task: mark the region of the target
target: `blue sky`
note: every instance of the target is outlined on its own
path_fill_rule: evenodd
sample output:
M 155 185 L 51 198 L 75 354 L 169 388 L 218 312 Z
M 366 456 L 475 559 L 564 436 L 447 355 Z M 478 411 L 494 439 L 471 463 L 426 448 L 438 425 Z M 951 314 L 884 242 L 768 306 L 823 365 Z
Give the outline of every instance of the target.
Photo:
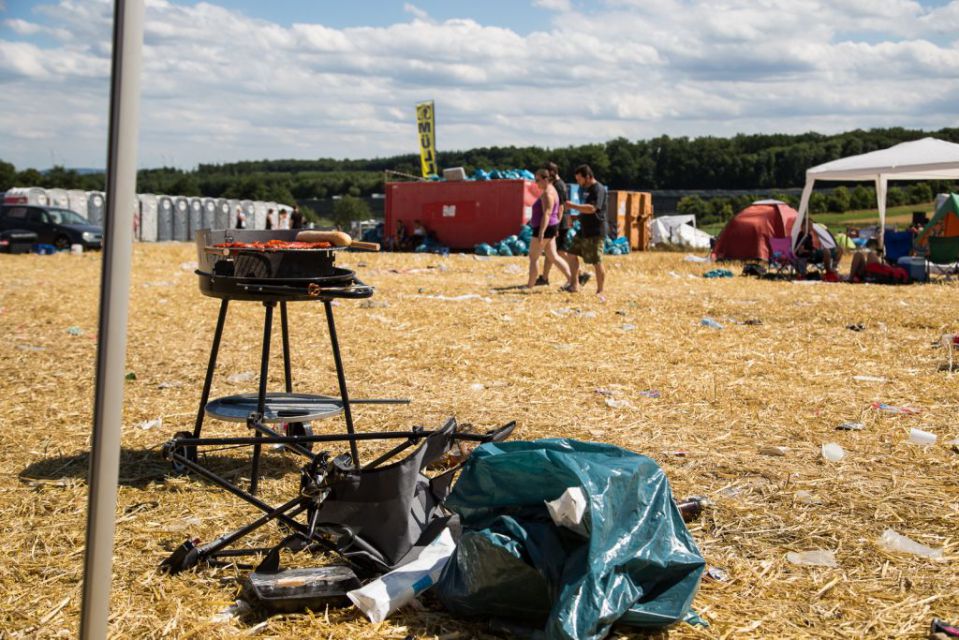
M 140 165 L 191 168 L 201 163 L 267 158 L 368 157 L 416 152 L 414 102 L 435 99 L 439 149 L 515 144 L 555 147 L 605 141 L 618 136 L 639 140 L 664 134 L 693 136 L 767 132 L 839 131 L 860 128 L 899 126 L 929 130 L 958 125 L 959 81 L 959 1 L 869 0 L 519 0 L 372 2 L 213 0 L 208 1 L 147 0 L 141 109 Z M 109 72 L 111 0 L 0 0 L 0 158 L 24 167 L 96 167 L 104 165 Z
M 403 7 L 409 3 L 378 0 L 369 2 L 347 2 L 324 0 L 282 0 L 278 2 L 264 2 L 260 0 L 235 0 L 224 4 L 248 16 L 290 26 L 295 23 L 319 23 L 338 28 L 369 26 L 386 26 L 407 20 L 410 14 Z M 543 27 L 548 10 L 537 8 L 528 3 L 514 0 L 477 0 L 473 2 L 431 0 L 433 1 L 411 3 L 438 21 L 456 18 L 470 18 L 482 24 L 510 28 L 524 34 Z

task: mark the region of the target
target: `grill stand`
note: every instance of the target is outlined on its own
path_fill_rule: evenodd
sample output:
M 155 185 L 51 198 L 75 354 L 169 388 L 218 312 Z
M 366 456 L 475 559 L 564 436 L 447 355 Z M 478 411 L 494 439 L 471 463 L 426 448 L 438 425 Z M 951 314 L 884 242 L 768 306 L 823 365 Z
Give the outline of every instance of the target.
M 251 415 L 247 422 L 251 426 L 264 426 L 262 420 L 266 407 L 267 387 L 274 309 L 279 301 L 285 389 L 288 394 L 292 393 L 292 375 L 287 304 L 285 300 L 262 300 L 265 311 L 256 413 Z M 222 297 L 209 360 L 192 437 L 200 440 L 219 350 L 230 301 L 229 297 Z M 347 384 L 336 330 L 331 298 L 322 298 L 336 370 L 340 399 L 346 423 L 347 435 L 354 436 L 355 432 Z M 255 494 L 258 488 L 259 470 L 263 431 L 254 428 L 256 441 L 253 446 L 251 465 L 250 493 Z M 359 469 L 361 464 L 356 439 L 349 439 L 350 451 L 355 468 Z

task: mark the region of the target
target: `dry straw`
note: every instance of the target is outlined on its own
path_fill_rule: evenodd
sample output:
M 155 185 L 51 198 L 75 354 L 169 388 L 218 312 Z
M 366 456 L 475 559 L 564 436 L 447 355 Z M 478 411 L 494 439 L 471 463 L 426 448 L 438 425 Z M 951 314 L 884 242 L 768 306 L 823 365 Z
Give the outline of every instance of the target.
M 958 456 L 945 444 L 922 448 L 906 443 L 910 426 L 936 433 L 941 443 L 957 437 L 958 379 L 940 368 L 945 355 L 933 345 L 940 334 L 958 331 L 959 303 L 955 283 L 905 287 L 811 285 L 700 277 L 709 266 L 683 262 L 681 254 L 655 253 L 609 259 L 608 301 L 598 301 L 591 282 L 578 296 L 559 292 L 559 282 L 528 294 L 506 288 L 524 282 L 524 259 L 353 254 L 339 256 L 378 289 L 371 305 L 342 300 L 335 310 L 352 396 L 411 398 L 409 407 L 360 406 L 356 411 L 359 430 L 439 425 L 449 415 L 484 429 L 518 420 L 517 438 L 566 437 L 609 442 L 649 455 L 664 467 L 676 495 L 705 494 L 715 504 L 691 530 L 710 566 L 724 569 L 729 580 L 704 582 L 694 604 L 711 626 L 705 630 L 678 624 L 669 637 L 920 637 L 932 616 L 959 619 L 956 524 L 959 519 Z M 206 540 L 254 517 L 249 507 L 198 478 L 171 478 L 158 448 L 176 432 L 193 425 L 219 301 L 201 296 L 189 263 L 195 259 L 191 244 L 136 246 L 131 301 L 126 395 L 111 626 L 116 638 L 231 638 L 247 633 L 276 638 L 484 637 L 485 625 L 456 620 L 430 602 L 376 626 L 348 610 L 216 622 L 214 617 L 234 602 L 236 570 L 211 568 L 171 577 L 157 575 L 156 564 L 189 535 Z M 7 559 L 0 564 L 0 638 L 69 637 L 75 632 L 79 607 L 100 255 L 0 256 L 0 320 L 6 346 L 0 354 L 0 514 Z M 295 389 L 335 393 L 335 376 L 320 304 L 290 304 Z M 229 384 L 227 376 L 257 371 L 263 307 L 242 301 L 231 308 L 212 395 L 254 390 L 253 382 Z M 299 461 L 277 451 L 266 454 L 262 495 L 274 503 L 293 495 Z M 944 563 L 886 552 L 876 542 L 887 527 L 947 553 Z M 215 455 L 210 463 L 237 480 L 249 477 L 248 452 L 232 451 Z M 785 554 L 821 549 L 835 552 L 836 568 L 790 565 Z M 918 415 L 897 416 L 868 408 L 873 401 L 922 409 Z M 847 455 L 839 464 L 822 460 L 819 449 L 824 442 L 840 443 Z M 208 433 L 242 434 L 244 426 L 208 421 Z M 275 356 L 270 385 L 279 391 L 283 367 Z M 319 432 L 342 430 L 341 418 L 313 425 Z M 848 420 L 865 423 L 862 431 L 836 431 Z M 721 330 L 699 325 L 706 315 L 725 325 Z M 784 447 L 785 456 L 762 455 L 762 447 Z M 258 541 L 276 540 L 276 531 L 267 528 Z

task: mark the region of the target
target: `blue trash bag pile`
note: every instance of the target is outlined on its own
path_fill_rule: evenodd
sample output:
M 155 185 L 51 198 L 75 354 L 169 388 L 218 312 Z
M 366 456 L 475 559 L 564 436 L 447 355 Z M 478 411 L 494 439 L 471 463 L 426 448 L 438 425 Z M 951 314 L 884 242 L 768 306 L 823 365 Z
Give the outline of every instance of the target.
M 733 278 L 733 272 L 727 269 L 716 268 L 718 269 L 713 269 L 704 273 L 703 277 L 708 279 L 721 278 Z
M 57 253 L 57 249 L 54 245 L 50 244 L 42 243 L 38 243 L 33 245 L 32 250 L 33 253 L 41 255 L 53 255 Z
M 433 238 L 427 236 L 426 239 L 419 245 L 414 248 L 414 253 L 431 253 L 443 256 L 448 256 L 450 252 L 450 249 Z
M 385 227 L 384 223 L 379 223 L 374 227 L 366 230 L 362 236 L 362 241 L 383 244 L 385 235 Z
M 474 249 L 474 253 L 478 255 L 487 256 L 497 255 L 502 256 L 526 256 L 529 252 L 529 245 L 532 238 L 533 232 L 532 228 L 528 225 L 523 225 L 519 233 L 509 236 L 494 244 L 482 243 L 475 245 Z
M 615 239 L 607 237 L 604 240 L 604 255 L 626 255 L 630 253 L 630 246 L 627 238 L 622 236 Z M 575 219 L 570 229 L 565 232 L 567 235 L 567 241 L 570 243 L 579 231 L 581 225 L 579 219 Z
M 615 239 L 606 238 L 604 242 L 604 254 L 609 255 L 625 255 L 630 253 L 629 243 L 627 238 L 621 236 Z
M 482 256 L 528 256 L 529 248 L 533 235 L 533 229 L 528 224 L 523 226 L 518 234 L 511 235 L 494 244 L 481 243 L 474 246 L 474 253 Z M 624 237 L 613 239 L 607 237 L 604 242 L 604 253 L 608 255 L 625 255 L 630 253 L 628 239 Z M 566 232 L 570 241 L 574 238 L 579 229 L 580 223 L 576 220 L 571 228 Z
M 470 176 L 470 180 L 484 181 L 502 179 L 518 179 L 533 180 L 535 177 L 533 173 L 525 169 L 517 170 L 518 169 L 504 170 L 495 169 L 488 171 L 478 168 Z
M 662 627 L 683 620 L 696 621 L 690 608 L 706 565 L 672 498 L 671 488 L 662 469 L 652 459 L 612 445 L 564 439 L 545 439 L 532 442 L 515 441 L 480 445 L 469 458 L 445 505 L 460 517 L 463 533 L 435 588 L 440 601 L 454 614 L 478 618 L 511 620 L 543 630 L 538 634 L 550 640 L 598 640 L 607 636 L 614 622 L 639 627 Z M 556 525 L 544 502 L 556 500 L 567 490 L 578 490 L 589 497 L 578 529 Z

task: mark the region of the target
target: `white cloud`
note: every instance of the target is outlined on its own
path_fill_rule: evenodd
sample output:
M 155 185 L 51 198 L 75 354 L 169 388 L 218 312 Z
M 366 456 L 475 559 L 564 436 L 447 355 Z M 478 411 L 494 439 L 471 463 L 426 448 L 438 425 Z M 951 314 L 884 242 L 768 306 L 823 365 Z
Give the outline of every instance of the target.
M 571 0 L 533 0 L 533 5 L 542 8 L 563 13 L 572 11 L 572 5 Z
M 429 21 L 430 18 L 427 12 L 414 5 L 410 3 L 404 3 L 403 11 L 407 13 L 422 21 Z
M 281 25 L 251 18 L 209 2 L 186 5 L 163 0 L 148 0 L 143 63 L 140 164 L 153 167 L 173 159 L 181 166 L 255 158 L 366 157 L 416 152 L 413 104 L 422 99 L 436 99 L 439 148 L 457 149 L 498 144 L 557 146 L 602 141 L 619 135 L 632 139 L 661 135 L 729 135 L 737 132 L 835 130 L 877 126 L 936 128 L 955 125 L 954 99 L 959 93 L 959 50 L 950 37 L 945 45 L 934 40 L 932 24 L 959 26 L 959 1 L 929 10 L 907 0 L 663 0 L 608 0 L 584 15 L 568 2 L 533 0 L 538 7 L 569 13 L 548 29 L 526 34 L 465 19 L 435 21 L 413 4 L 404 6 L 410 20 L 383 27 L 336 28 L 321 24 Z M 109 0 L 63 1 L 39 7 L 37 21 L 8 20 L 0 44 L 0 157 L 21 166 L 48 166 L 51 148 L 71 166 L 102 166 L 105 147 L 112 9 Z

